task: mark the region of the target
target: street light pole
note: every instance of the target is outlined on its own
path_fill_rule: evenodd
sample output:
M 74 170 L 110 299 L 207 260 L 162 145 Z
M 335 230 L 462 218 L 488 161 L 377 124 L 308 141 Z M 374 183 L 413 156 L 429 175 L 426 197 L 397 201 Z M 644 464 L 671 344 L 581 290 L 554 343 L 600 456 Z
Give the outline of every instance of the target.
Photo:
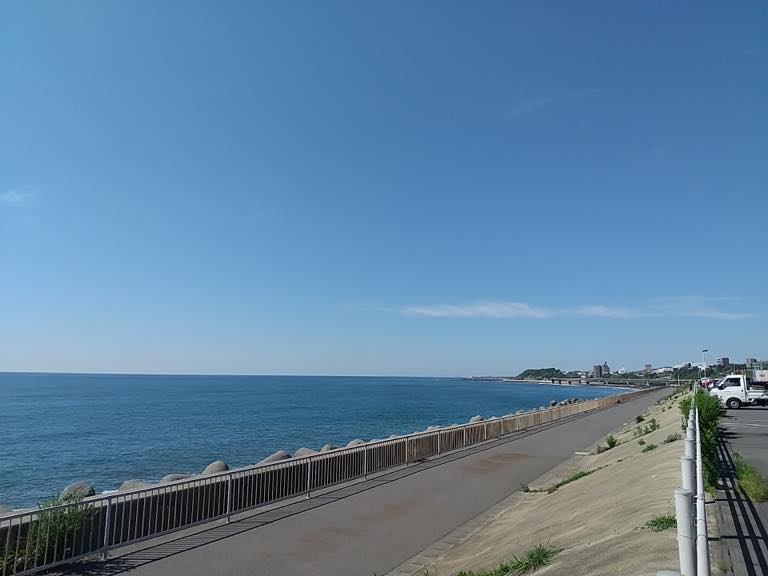
M 703 349 L 702 352 L 702 358 L 703 358 L 701 375 L 701 379 L 702 381 L 705 375 L 707 366 L 706 361 L 706 352 L 708 352 L 708 349 Z

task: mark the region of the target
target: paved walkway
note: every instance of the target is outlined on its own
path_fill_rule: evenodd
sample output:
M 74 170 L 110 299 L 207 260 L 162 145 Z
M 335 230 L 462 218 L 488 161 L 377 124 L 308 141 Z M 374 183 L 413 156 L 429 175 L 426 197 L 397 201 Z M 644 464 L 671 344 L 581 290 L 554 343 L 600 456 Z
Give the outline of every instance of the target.
M 568 421 L 525 433 L 330 491 L 309 500 L 298 501 L 191 534 L 178 534 L 107 562 L 76 566 L 72 573 L 101 575 L 128 574 L 140 576 L 179 575 L 247 575 L 294 576 L 300 574 L 319 576 L 367 576 L 386 573 L 442 537 L 518 490 L 521 483 L 529 483 L 577 451 L 586 450 L 669 392 L 660 390 L 606 410 L 575 417 Z
M 733 476 L 733 453 L 738 452 L 764 475 L 768 475 L 768 408 L 752 407 L 738 410 L 728 410 L 725 418 L 721 420 L 723 432 L 719 448 L 719 456 L 723 465 L 723 486 L 718 492 L 716 501 L 724 550 L 730 558 L 731 569 L 734 576 L 755 576 L 768 574 L 768 502 L 752 502 L 748 496 L 739 490 Z

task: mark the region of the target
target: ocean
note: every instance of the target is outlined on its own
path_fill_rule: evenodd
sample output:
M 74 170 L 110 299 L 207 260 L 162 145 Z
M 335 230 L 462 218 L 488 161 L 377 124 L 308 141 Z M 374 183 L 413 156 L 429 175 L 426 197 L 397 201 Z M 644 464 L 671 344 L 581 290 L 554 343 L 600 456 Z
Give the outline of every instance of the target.
M 128 478 L 155 481 L 169 473 L 198 473 L 212 461 L 222 459 L 231 467 L 253 464 L 280 448 L 292 452 L 304 446 L 318 450 L 325 443 L 344 445 L 353 438 L 372 439 L 424 430 L 428 426 L 466 422 L 472 415 L 498 416 L 572 397 L 589 398 L 619 392 L 614 388 L 442 378 L 386 377 L 123 375 L 0 373 L 0 503 L 13 507 L 25 507 L 58 493 L 65 485 L 82 479 L 93 483 L 98 492 L 115 489 Z

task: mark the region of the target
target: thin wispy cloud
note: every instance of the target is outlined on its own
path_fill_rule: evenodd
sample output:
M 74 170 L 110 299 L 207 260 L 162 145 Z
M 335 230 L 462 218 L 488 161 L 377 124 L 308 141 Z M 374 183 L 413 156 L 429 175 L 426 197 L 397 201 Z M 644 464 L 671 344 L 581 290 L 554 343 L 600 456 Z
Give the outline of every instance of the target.
M 528 116 L 538 109 L 543 107 L 555 101 L 556 97 L 554 94 L 531 99 L 527 99 L 520 102 L 509 112 L 509 116 L 513 117 L 518 116 Z
M 558 102 L 565 103 L 576 101 L 593 95 L 599 92 L 597 89 L 581 90 L 547 94 L 533 97 L 519 97 L 516 103 L 507 114 L 508 117 L 526 117 L 531 115 L 541 109 Z
M 582 306 L 573 311 L 578 316 L 599 317 L 620 319 L 623 318 L 634 318 L 643 316 L 642 311 L 629 308 L 612 307 L 601 305 L 588 305 L 586 306 Z
M 37 187 L 30 185 L 24 185 L 13 189 L 2 192 L 0 192 L 0 204 L 8 206 L 17 206 L 26 205 L 32 202 L 36 197 L 38 193 Z
M 407 306 L 402 309 L 403 314 L 412 316 L 455 318 L 548 318 L 554 315 L 552 311 L 546 308 L 534 307 L 522 302 L 482 302 L 454 305 L 447 304 L 423 306 Z
M 532 305 L 524 302 L 512 301 L 481 301 L 459 304 L 415 305 L 401 307 L 400 313 L 409 316 L 436 318 L 476 318 L 505 319 L 526 318 L 539 319 L 588 317 L 614 319 L 666 318 L 679 317 L 706 318 L 720 320 L 741 320 L 755 317 L 752 313 L 726 310 L 716 305 L 735 301 L 733 297 L 713 297 L 684 296 L 680 297 L 656 298 L 644 306 L 632 307 L 620 307 L 597 304 L 584 305 L 574 308 L 555 308 Z
M 663 315 L 681 316 L 727 320 L 740 320 L 754 317 L 752 313 L 730 311 L 721 309 L 724 304 L 734 302 L 736 298 L 729 296 L 718 296 L 712 297 L 693 295 L 686 296 L 657 298 L 652 301 L 651 309 Z

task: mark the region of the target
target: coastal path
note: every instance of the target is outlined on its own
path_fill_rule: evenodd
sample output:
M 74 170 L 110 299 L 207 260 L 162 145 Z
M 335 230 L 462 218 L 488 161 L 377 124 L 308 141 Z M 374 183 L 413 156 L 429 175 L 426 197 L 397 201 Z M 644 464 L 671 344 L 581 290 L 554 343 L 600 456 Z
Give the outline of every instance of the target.
M 267 574 L 271 576 L 364 576 L 383 575 L 491 507 L 577 452 L 591 449 L 602 438 L 671 392 L 662 388 L 610 408 L 576 416 L 387 473 L 361 481 L 315 493 L 311 499 L 298 499 L 232 517 L 230 524 L 214 523 L 121 549 L 108 562 L 78 563 L 67 574 L 159 576 L 194 576 L 199 575 L 248 576 Z

